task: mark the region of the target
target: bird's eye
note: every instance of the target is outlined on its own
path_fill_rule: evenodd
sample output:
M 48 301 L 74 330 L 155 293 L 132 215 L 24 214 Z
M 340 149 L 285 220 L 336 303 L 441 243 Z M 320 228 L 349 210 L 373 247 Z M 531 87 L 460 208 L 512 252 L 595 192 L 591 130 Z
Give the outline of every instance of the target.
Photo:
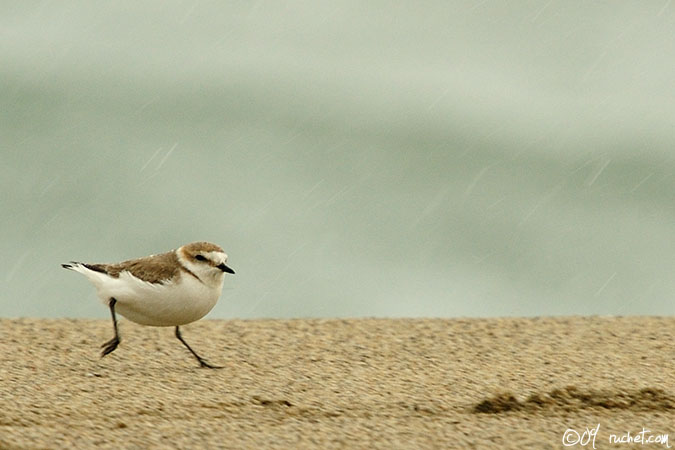
M 206 261 L 206 259 L 203 255 L 199 254 L 195 256 L 195 259 L 199 261 Z

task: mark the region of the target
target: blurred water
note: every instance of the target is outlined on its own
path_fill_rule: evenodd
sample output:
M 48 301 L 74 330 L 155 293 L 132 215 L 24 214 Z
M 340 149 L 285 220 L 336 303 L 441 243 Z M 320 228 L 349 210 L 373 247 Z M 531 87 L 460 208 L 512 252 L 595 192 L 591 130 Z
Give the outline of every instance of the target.
M 58 266 L 68 260 L 108 262 L 161 252 L 194 240 L 209 240 L 224 246 L 238 275 L 227 278 L 223 297 L 209 317 L 404 316 L 475 316 L 589 314 L 673 314 L 675 307 L 675 169 L 675 6 L 670 1 L 570 2 L 319 2 L 0 2 L 0 184 L 2 188 L 0 227 L 0 316 L 108 317 L 85 279 Z

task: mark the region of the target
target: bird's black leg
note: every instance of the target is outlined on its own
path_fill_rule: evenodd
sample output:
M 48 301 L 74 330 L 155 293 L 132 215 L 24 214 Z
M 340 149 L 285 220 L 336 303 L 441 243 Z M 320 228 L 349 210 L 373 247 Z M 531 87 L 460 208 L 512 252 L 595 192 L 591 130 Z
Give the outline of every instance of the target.
M 102 354 L 102 358 L 116 349 L 119 344 L 121 340 L 119 336 L 118 328 L 115 311 L 115 306 L 116 302 L 117 302 L 115 298 L 111 298 L 109 304 L 110 309 L 113 323 L 115 336 L 110 340 L 105 343 L 101 346 L 103 349 Z
M 195 352 L 188 344 L 183 338 L 181 334 L 178 325 L 175 328 L 175 335 L 187 348 L 195 357 L 199 362 L 201 367 L 204 367 L 214 369 L 224 368 L 219 366 L 214 366 L 208 363 Z

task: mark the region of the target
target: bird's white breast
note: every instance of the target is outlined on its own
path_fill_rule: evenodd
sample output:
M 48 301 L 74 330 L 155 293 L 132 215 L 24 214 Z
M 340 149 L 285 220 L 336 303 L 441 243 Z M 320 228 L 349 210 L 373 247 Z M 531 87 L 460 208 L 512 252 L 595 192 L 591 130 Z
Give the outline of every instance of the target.
M 180 276 L 162 283 L 149 283 L 135 277 L 128 272 L 121 272 L 118 278 L 106 277 L 105 281 L 97 286 L 99 296 L 106 305 L 111 297 L 116 298 L 115 310 L 128 319 L 140 324 L 154 326 L 173 326 L 182 325 L 193 322 L 202 318 L 214 307 L 221 293 L 222 287 L 222 279 L 219 284 L 208 286 L 194 276 L 185 272 L 180 272 Z

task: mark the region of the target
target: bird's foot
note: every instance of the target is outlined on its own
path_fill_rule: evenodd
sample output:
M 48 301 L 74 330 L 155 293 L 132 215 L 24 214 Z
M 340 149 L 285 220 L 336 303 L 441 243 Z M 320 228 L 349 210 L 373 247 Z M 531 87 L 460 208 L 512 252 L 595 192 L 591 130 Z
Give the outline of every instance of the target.
M 115 337 L 101 345 L 102 351 L 102 357 L 103 357 L 114 351 L 120 343 L 120 339 L 116 336 Z
M 218 366 L 212 365 L 207 362 L 203 359 L 202 358 L 198 358 L 199 364 L 200 362 L 200 367 L 204 368 L 215 369 L 221 369 L 225 367 L 223 366 Z

